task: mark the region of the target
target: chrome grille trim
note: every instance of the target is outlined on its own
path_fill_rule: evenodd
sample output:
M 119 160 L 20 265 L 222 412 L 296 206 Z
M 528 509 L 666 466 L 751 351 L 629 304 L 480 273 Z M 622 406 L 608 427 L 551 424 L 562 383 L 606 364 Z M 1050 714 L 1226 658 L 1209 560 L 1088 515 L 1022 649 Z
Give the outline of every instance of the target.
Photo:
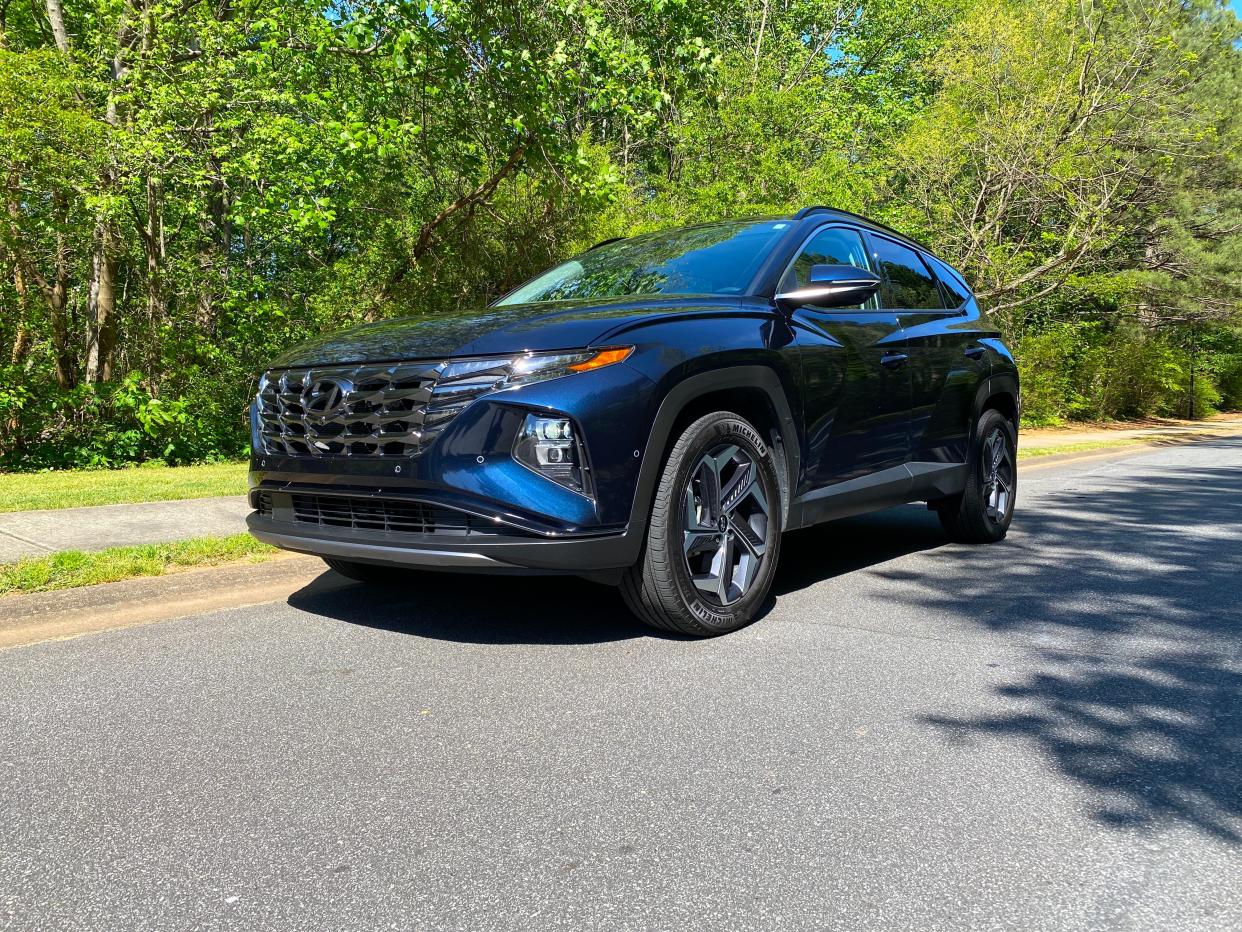
M 338 456 L 361 457 L 411 456 L 421 452 L 448 423 L 478 397 L 498 388 L 509 375 L 512 358 L 459 361 L 308 367 L 268 372 L 261 378 L 255 403 L 263 452 L 277 455 L 327 457 Z

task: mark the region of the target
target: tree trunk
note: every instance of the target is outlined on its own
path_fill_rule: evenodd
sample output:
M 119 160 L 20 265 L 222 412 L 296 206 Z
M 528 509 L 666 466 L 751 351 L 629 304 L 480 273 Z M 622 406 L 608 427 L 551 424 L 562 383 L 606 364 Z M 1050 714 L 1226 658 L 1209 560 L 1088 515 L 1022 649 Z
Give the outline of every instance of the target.
M 56 47 L 61 53 L 69 53 L 69 43 L 64 21 L 63 9 L 60 0 L 46 0 L 46 11 L 51 27 Z
M 142 231 L 142 237 L 146 261 L 146 289 L 148 322 L 153 332 L 164 315 L 165 303 L 163 288 L 163 269 L 165 257 L 165 245 L 162 212 L 162 183 L 157 179 L 148 176 L 146 183 L 147 201 L 147 213 Z
M 47 305 L 52 334 L 52 345 L 56 368 L 57 383 L 62 388 L 71 388 L 76 382 L 76 370 L 70 346 L 67 307 L 69 274 L 67 248 L 63 232 L 56 235 L 55 274 L 51 280 L 41 274 L 36 264 L 18 248 L 11 249 L 16 264 L 15 287 L 22 296 L 27 292 L 29 282 L 34 282 Z M 10 196 L 7 206 L 9 216 L 15 221 L 20 212 L 20 205 Z M 59 212 L 64 210 L 63 197 L 57 197 L 55 203 Z M 15 174 L 10 176 L 10 188 L 14 187 L 16 182 Z
M 27 326 L 28 314 L 28 293 L 24 277 L 21 271 L 20 265 L 15 262 L 13 268 L 13 280 L 14 288 L 18 298 L 20 317 L 10 355 L 10 364 L 17 365 L 22 363 L 29 351 L 32 341 L 31 333 Z
M 87 383 L 96 383 L 109 380 L 113 373 L 117 334 L 116 288 L 120 235 L 117 225 L 111 217 L 101 214 L 97 222 L 90 294 L 93 306 L 90 310 L 91 334 L 85 374 Z M 129 70 L 128 57 L 142 36 L 133 26 L 133 20 L 141 15 L 134 0 L 128 0 L 122 13 L 117 30 L 117 49 L 111 64 L 111 83 L 107 100 L 106 121 L 115 128 L 120 125 L 118 99 Z M 101 174 L 100 189 L 106 193 L 116 186 L 116 173 L 113 166 L 107 166 Z
M 228 218 L 228 208 L 226 190 L 220 175 L 221 169 L 214 159 L 209 163 L 212 173 L 216 176 L 209 185 L 205 209 L 200 221 L 201 246 L 199 256 L 201 283 L 198 295 L 197 323 L 205 333 L 214 334 L 216 326 L 216 299 L 221 285 L 227 275 L 229 241 L 232 234 Z
M 117 334 L 116 286 L 118 263 L 116 248 L 117 237 L 114 225 L 105 219 L 99 223 L 96 232 L 96 248 L 93 270 L 91 321 L 91 335 L 86 364 L 85 381 L 93 384 L 108 381 L 113 373 Z

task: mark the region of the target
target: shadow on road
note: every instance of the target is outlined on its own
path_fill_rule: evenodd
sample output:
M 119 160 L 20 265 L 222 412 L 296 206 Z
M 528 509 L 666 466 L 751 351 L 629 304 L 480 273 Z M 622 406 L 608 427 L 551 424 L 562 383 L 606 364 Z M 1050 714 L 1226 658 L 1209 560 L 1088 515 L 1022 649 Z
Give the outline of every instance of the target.
M 1020 512 L 1020 524 L 1004 546 L 983 549 L 947 548 L 939 555 L 953 589 L 926 586 L 912 603 L 925 611 L 965 620 L 993 631 L 1035 638 L 1031 661 L 1017 678 L 994 688 L 1006 710 L 970 716 L 925 715 L 924 720 L 946 730 L 956 740 L 1000 739 L 1028 744 L 1063 775 L 1089 792 L 1094 817 L 1106 824 L 1143 830 L 1177 822 L 1229 842 L 1242 842 L 1242 498 L 1242 468 L 1169 468 L 1126 478 L 1067 480 L 1065 488 L 1039 494 L 1038 509 Z
M 655 633 L 630 615 L 613 589 L 573 577 L 541 577 L 411 573 L 407 582 L 386 586 L 356 583 L 327 571 L 309 585 L 291 595 L 288 601 L 294 608 L 357 625 L 442 640 L 486 644 L 590 644 L 640 637 Z
M 353 624 L 450 641 L 497 644 L 589 644 L 648 636 L 678 639 L 677 635 L 657 631 L 637 621 L 629 613 L 616 590 L 573 577 L 540 577 L 410 573 L 408 578 L 389 586 L 355 583 L 329 570 L 287 600 L 294 608 Z M 844 521 L 789 535 L 782 545 L 781 563 L 774 589 L 777 596 L 827 578 L 871 566 L 911 552 L 946 543 L 936 518 L 917 506 Z
M 930 712 L 921 717 L 955 741 L 999 740 L 1025 743 L 1060 774 L 1088 792 L 1094 817 L 1107 825 L 1142 830 L 1177 822 L 1230 842 L 1242 841 L 1242 476 L 1242 468 L 1150 468 L 1131 478 L 1072 477 L 1020 510 L 1014 531 L 1003 545 L 989 547 L 948 546 L 934 516 L 917 505 L 834 523 L 787 537 L 775 586 L 776 597 L 865 567 L 892 584 L 891 597 L 950 627 L 974 627 L 1020 639 L 1031 651 L 1019 674 L 994 688 L 1004 707 L 974 716 Z M 461 577 L 451 586 L 372 591 L 329 572 L 288 600 L 296 608 L 355 624 L 453 641 L 484 643 L 584 644 L 656 634 L 630 617 L 615 591 L 573 578 Z M 935 547 L 935 571 L 882 564 Z
M 783 541 L 779 567 L 773 589 L 777 597 L 841 575 L 879 565 L 910 554 L 944 546 L 948 542 L 936 516 L 923 505 L 908 505 L 854 518 L 843 519 L 786 535 Z

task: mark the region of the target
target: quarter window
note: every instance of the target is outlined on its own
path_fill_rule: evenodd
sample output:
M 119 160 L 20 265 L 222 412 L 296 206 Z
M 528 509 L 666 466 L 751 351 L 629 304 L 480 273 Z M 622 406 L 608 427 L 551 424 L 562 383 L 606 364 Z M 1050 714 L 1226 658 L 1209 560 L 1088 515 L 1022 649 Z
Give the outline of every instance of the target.
M 937 276 L 953 308 L 959 307 L 969 299 L 969 291 L 961 277 L 949 266 L 932 256 L 927 256 L 926 259 Z
M 935 281 L 917 252 L 894 241 L 881 236 L 874 236 L 875 249 L 884 278 L 881 288 L 881 299 L 884 307 L 896 309 L 943 309 L 944 303 Z

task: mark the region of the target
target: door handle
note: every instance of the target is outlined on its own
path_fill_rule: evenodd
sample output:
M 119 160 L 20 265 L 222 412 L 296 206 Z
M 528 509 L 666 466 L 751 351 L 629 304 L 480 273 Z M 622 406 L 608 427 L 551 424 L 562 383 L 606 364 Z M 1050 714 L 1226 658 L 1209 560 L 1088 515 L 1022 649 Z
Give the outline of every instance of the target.
M 901 365 L 908 359 L 908 355 L 903 353 L 887 352 L 881 357 L 880 364 L 886 367 L 896 367 Z
M 987 351 L 984 346 L 969 346 L 964 351 L 964 355 L 969 358 L 976 360 L 982 359 Z

